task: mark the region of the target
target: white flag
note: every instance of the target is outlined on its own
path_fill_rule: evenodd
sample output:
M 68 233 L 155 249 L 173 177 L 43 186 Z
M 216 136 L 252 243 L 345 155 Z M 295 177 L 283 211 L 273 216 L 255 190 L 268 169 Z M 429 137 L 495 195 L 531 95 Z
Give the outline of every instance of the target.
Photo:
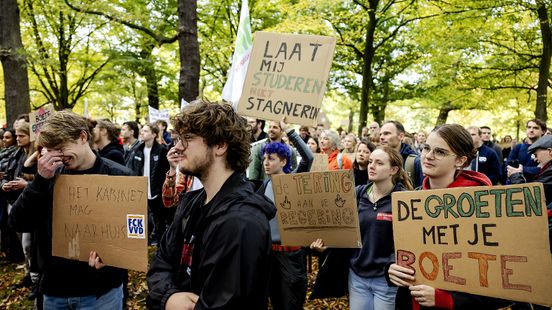
M 180 110 L 184 109 L 184 107 L 186 107 L 189 103 L 185 100 L 182 98 L 181 101 Z
M 88 100 L 86 97 L 84 100 L 84 108 L 83 115 L 85 118 L 89 118 L 88 104 Z
M 240 19 L 236 41 L 236 45 L 232 60 L 232 65 L 228 75 L 228 78 L 222 93 L 222 98 L 233 103 L 235 109 L 236 108 L 240 98 L 251 54 L 252 46 L 252 38 L 248 4 L 248 0 L 242 0 Z

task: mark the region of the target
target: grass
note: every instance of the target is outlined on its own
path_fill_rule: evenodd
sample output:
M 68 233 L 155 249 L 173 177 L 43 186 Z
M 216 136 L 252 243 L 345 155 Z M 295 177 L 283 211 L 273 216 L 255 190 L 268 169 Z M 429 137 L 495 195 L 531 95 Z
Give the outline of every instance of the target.
M 20 282 L 24 275 L 23 269 L 17 269 L 18 264 L 1 263 L 0 268 L 0 309 L 5 309 L 7 310 L 32 309 L 34 302 L 27 299 L 30 289 L 26 288 L 11 289 L 11 287 Z M 146 309 L 145 304 L 147 293 L 147 287 L 145 273 L 133 271 L 129 271 L 129 299 L 127 303 L 128 309 L 133 310 L 137 310 Z M 347 298 L 338 298 L 309 301 L 308 297 L 304 307 L 306 310 L 325 309 L 349 309 Z M 316 276 L 317 266 L 317 260 L 314 256 L 312 266 L 312 272 L 308 274 L 309 283 L 307 296 L 309 295 L 314 280 Z M 0 261 L 5 263 L 5 258 L 0 255 Z M 154 250 L 150 246 L 150 259 Z

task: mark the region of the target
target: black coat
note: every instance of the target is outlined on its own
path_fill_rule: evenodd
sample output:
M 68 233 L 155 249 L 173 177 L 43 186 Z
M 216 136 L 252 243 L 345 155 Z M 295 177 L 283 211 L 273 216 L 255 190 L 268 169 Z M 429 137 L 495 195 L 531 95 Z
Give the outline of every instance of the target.
M 17 232 L 35 232 L 35 241 L 38 268 L 43 271 L 40 287 L 41 292 L 48 295 L 65 297 L 93 295 L 99 296 L 121 285 L 123 274 L 121 268 L 107 267 L 97 270 L 89 267 L 87 262 L 83 262 L 52 256 L 52 218 L 54 179 L 45 179 L 37 174 L 32 182 L 27 186 L 14 204 L 9 219 L 10 224 Z M 62 168 L 55 174 L 93 174 L 116 175 L 131 175 L 131 171 L 121 165 L 109 160 L 97 157 L 93 167 L 85 171 L 72 171 Z
M 166 174 L 170 167 L 167 158 L 167 154 L 168 150 L 162 145 L 154 141 L 152 147 L 150 155 L 150 164 L 149 183 L 152 197 L 159 195 L 160 197 L 162 190 L 162 186 L 164 182 Z M 145 143 L 142 142 L 141 144 L 129 151 L 129 159 L 126 166 L 134 172 L 134 175 L 141 176 L 143 175 L 144 163 L 144 151 Z
M 275 215 L 276 210 L 267 198 L 253 192 L 252 186 L 247 182 L 242 174 L 234 173 L 224 184 L 220 190 L 208 204 L 204 205 L 205 193 L 203 189 L 183 194 L 172 224 L 161 239 L 160 246 L 154 257 L 147 275 L 149 291 L 147 307 L 151 309 L 165 309 L 166 302 L 171 295 L 178 292 L 192 292 L 200 296 L 195 309 L 266 309 L 267 305 L 269 266 L 269 257 L 271 249 L 271 235 L 268 221 Z
M 124 156 L 124 149 L 122 145 L 116 140 L 114 140 L 107 145 L 98 152 L 101 157 L 109 159 L 113 161 L 122 165 L 125 165 Z

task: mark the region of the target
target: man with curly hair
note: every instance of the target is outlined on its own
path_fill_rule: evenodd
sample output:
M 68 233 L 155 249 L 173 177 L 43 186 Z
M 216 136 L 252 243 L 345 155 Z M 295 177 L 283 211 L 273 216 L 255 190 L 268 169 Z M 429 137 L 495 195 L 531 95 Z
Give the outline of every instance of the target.
M 230 105 L 199 101 L 191 104 L 173 118 L 173 125 L 178 134 L 175 148 L 180 157 L 179 166 L 181 173 L 198 177 L 203 185 L 203 189 L 183 194 L 172 224 L 161 240 L 147 276 L 149 289 L 147 307 L 153 309 L 267 309 L 268 272 L 271 243 L 269 221 L 275 214 L 275 208 L 267 198 L 254 192 L 252 186 L 245 178 L 244 173 L 249 163 L 250 148 L 249 141 L 250 132 L 246 120 L 235 113 Z

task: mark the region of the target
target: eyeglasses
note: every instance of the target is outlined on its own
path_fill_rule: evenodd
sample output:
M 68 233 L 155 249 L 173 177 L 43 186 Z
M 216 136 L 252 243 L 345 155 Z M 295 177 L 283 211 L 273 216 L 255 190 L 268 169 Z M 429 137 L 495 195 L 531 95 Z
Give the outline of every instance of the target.
M 196 136 L 191 134 L 185 134 L 183 135 L 177 134 L 174 143 L 175 141 L 175 145 L 179 143 L 181 143 L 184 148 L 187 148 L 189 144 L 189 142 L 193 140 Z
M 421 152 L 422 155 L 427 156 L 431 151 L 436 160 L 441 160 L 446 157 L 454 154 L 450 151 L 440 148 L 436 147 L 432 149 L 428 144 L 423 144 Z

